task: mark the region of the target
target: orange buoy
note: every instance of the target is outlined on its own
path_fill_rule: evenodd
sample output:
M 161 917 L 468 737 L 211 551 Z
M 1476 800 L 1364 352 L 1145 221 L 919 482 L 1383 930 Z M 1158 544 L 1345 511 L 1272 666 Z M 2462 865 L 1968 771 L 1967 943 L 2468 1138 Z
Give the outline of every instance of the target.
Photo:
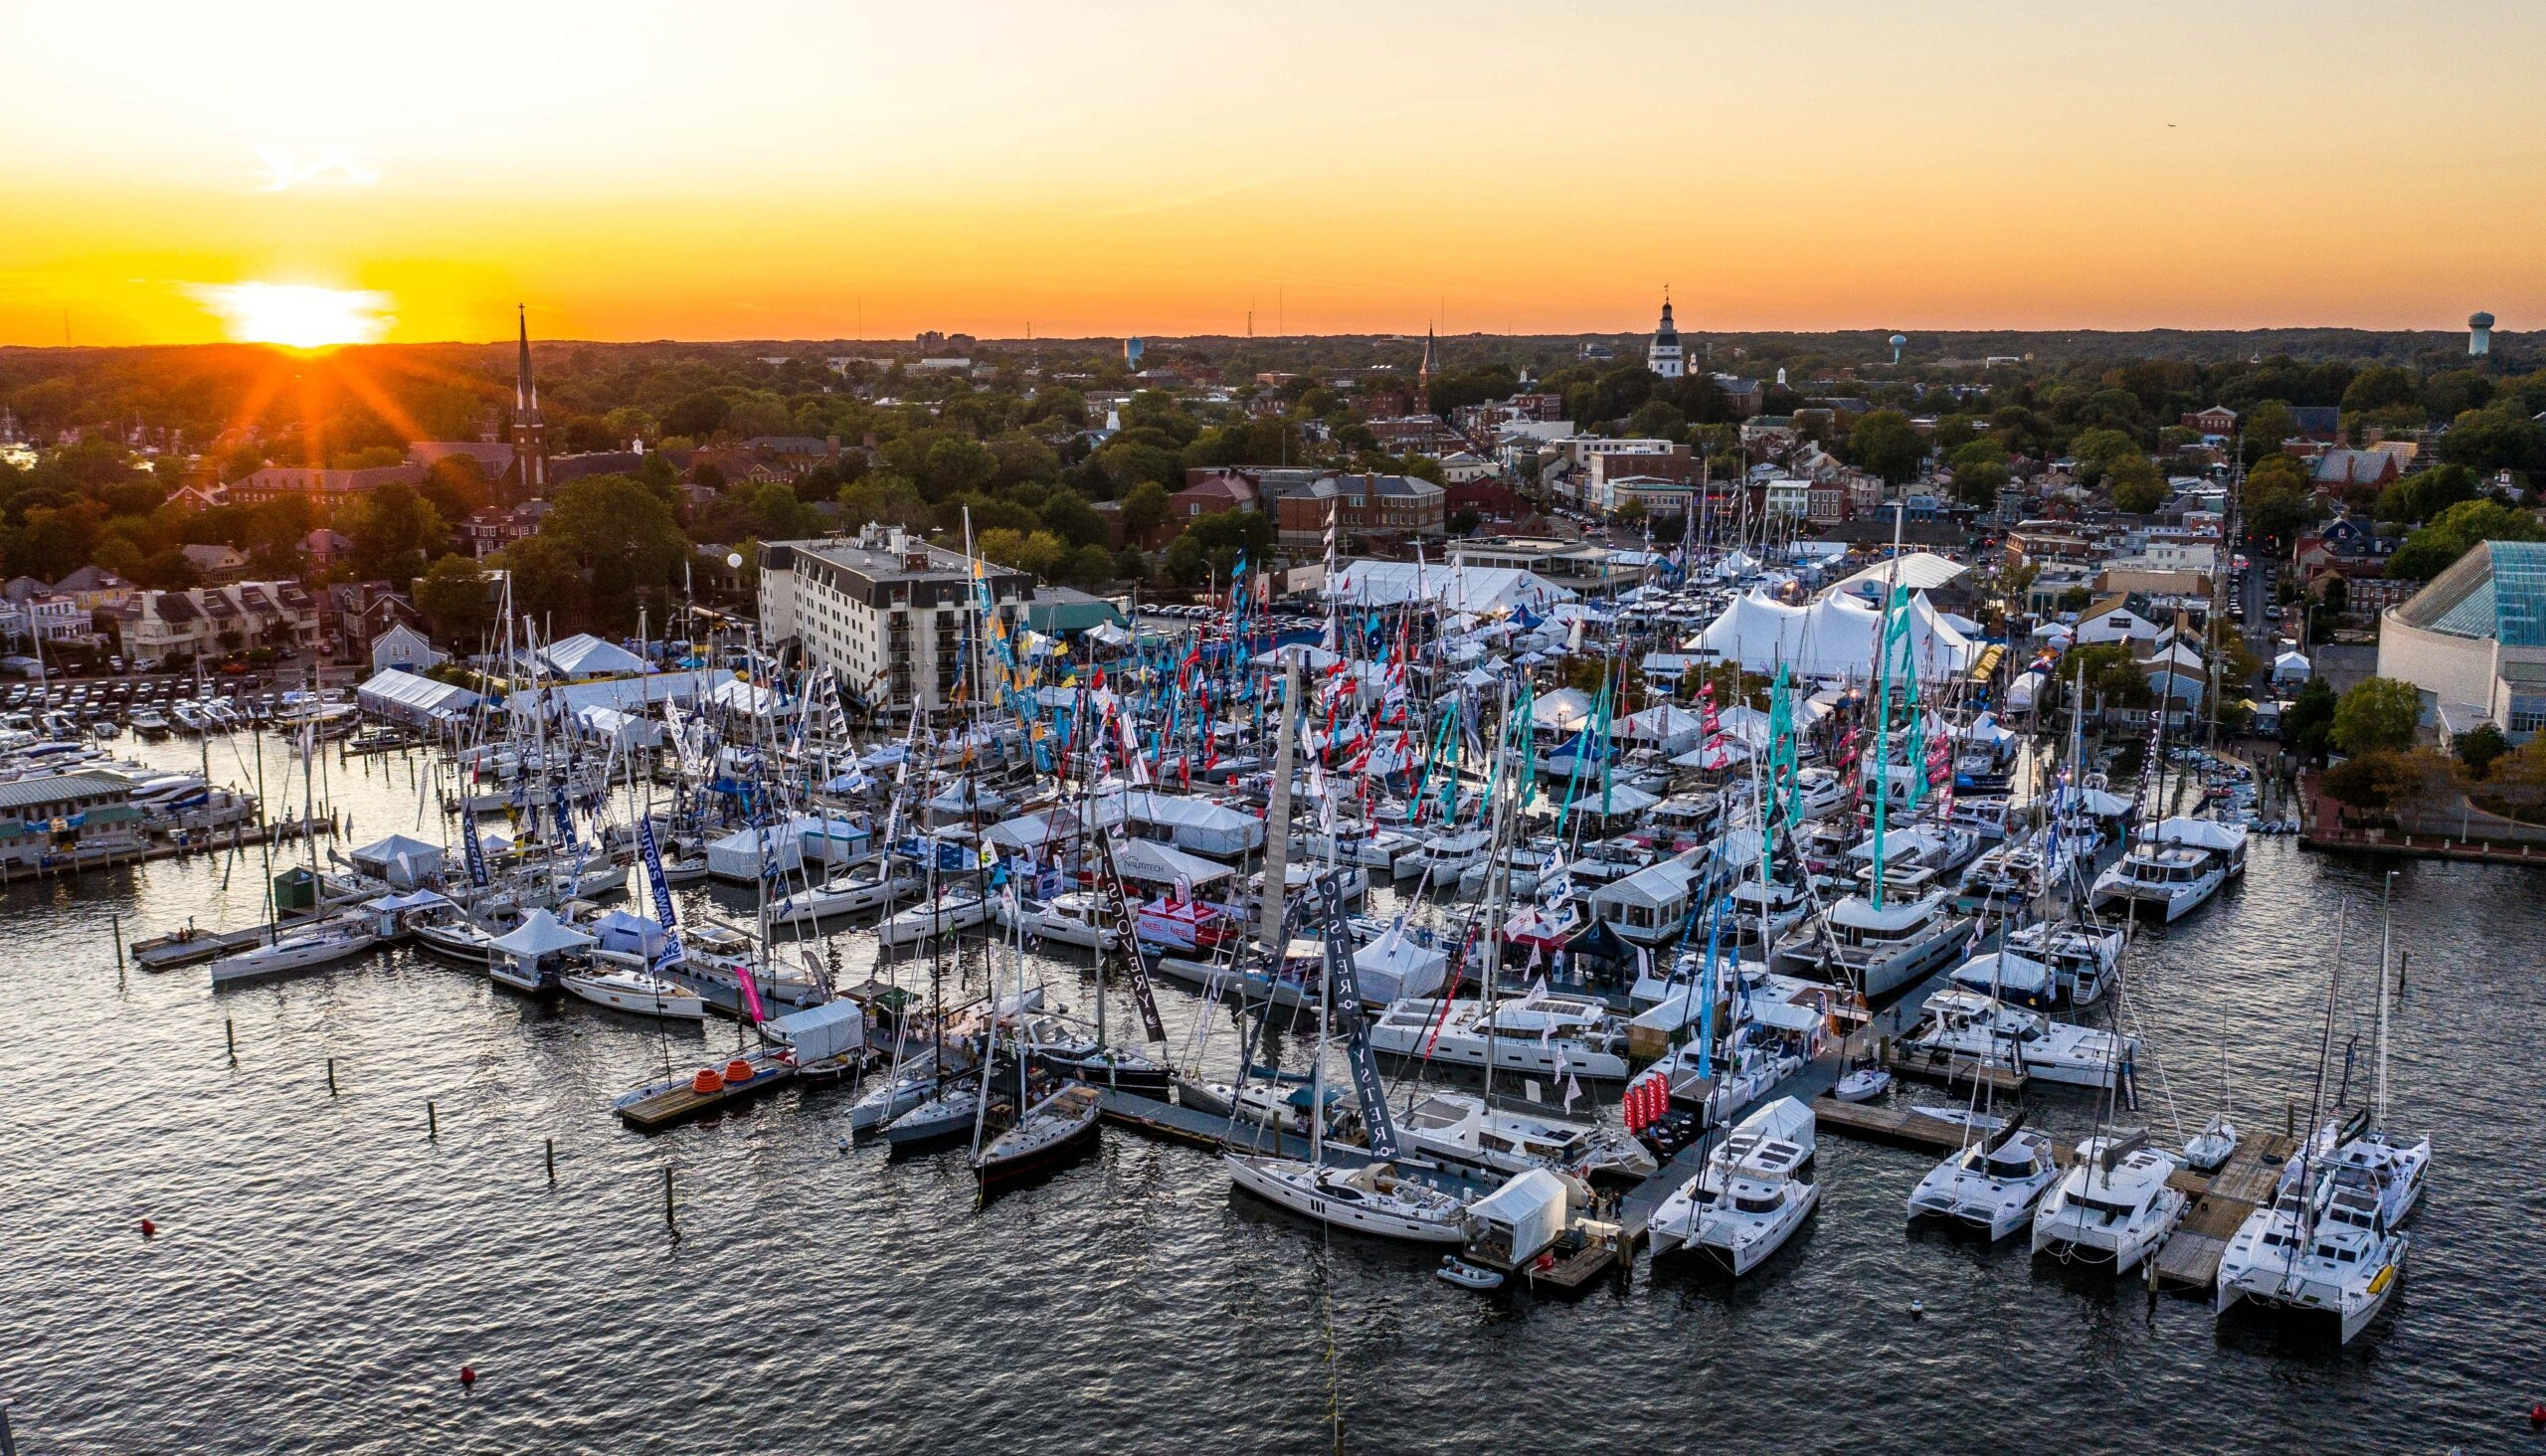
M 737 1058 L 727 1063 L 723 1073 L 725 1082 L 730 1085 L 746 1083 L 752 1080 L 756 1073 L 753 1064 L 745 1059 Z
M 692 1088 L 694 1092 L 703 1095 L 713 1094 L 723 1089 L 725 1079 L 715 1068 L 702 1068 L 697 1071 L 692 1080 Z
M 155 1237 L 156 1227 L 155 1222 L 148 1218 L 143 1218 L 140 1222 L 140 1232 L 145 1239 Z
M 460 1368 L 458 1374 L 459 1381 L 463 1387 L 472 1386 L 478 1376 L 471 1365 L 463 1365 Z

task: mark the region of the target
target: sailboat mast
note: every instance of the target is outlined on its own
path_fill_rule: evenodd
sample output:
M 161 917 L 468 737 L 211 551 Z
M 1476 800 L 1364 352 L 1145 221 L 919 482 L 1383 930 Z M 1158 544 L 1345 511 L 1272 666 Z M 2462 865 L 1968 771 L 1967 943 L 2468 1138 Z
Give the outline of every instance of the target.
M 2390 957 L 2392 946 L 2392 893 L 2397 871 L 2389 870 L 2384 878 L 2386 902 L 2383 907 L 2376 1028 L 2377 1054 L 2374 1100 L 2375 1126 L 2385 1128 L 2388 1105 L 2389 1027 L 2390 991 L 2391 983 Z

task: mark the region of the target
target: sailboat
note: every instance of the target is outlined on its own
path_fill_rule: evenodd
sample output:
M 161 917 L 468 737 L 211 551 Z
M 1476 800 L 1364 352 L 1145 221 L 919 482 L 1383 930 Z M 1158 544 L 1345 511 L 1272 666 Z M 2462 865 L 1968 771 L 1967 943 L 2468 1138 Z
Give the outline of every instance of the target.
M 2371 1105 L 2311 1133 L 2300 1154 L 2285 1165 L 2272 1203 L 2249 1215 L 2221 1259 L 2215 1299 L 2220 1316 L 2243 1302 L 2308 1315 L 2332 1315 L 2343 1345 L 2364 1332 L 2399 1284 L 2412 1239 L 2401 1227 L 2419 1203 L 2432 1160 L 2431 1139 L 2408 1145 L 2390 1137 L 2386 1129 L 2388 1038 L 2393 872 L 2389 872 L 2379 967 L 2376 1083 Z M 2320 1100 L 2330 1058 L 2340 964 L 2338 950 L 2329 987 L 2317 1081 Z

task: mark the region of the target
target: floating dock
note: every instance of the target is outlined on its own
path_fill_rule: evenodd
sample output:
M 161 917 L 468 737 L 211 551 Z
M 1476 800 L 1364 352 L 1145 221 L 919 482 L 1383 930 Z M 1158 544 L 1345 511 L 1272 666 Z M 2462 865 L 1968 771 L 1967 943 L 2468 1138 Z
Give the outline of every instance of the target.
M 2300 1140 L 2283 1134 L 2262 1134 L 2243 1137 L 2229 1162 L 2212 1178 L 2181 1172 L 2172 1183 L 2196 1196 L 2183 1221 L 2151 1262 L 2152 1278 L 2161 1287 L 2204 1291 L 2214 1287 L 2226 1248 L 2248 1216 L 2274 1196 L 2284 1164 L 2297 1152 Z
M 614 1099 L 614 1108 L 630 1126 L 647 1133 L 757 1098 L 793 1078 L 797 1068 L 778 1048 L 761 1046 L 719 1065 L 720 1080 L 712 1090 L 701 1090 L 694 1081 L 696 1073 L 640 1087 Z M 753 1073 L 748 1080 L 723 1079 L 721 1073 L 735 1061 L 747 1062 Z

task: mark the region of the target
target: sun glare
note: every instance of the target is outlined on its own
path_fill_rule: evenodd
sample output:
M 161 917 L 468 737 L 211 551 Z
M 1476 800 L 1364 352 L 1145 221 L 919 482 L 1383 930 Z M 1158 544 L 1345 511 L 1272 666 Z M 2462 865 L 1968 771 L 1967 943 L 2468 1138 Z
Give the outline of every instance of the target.
M 260 342 L 306 350 L 379 340 L 394 319 L 386 312 L 389 296 L 376 291 L 261 282 L 198 286 L 193 292 L 204 305 L 222 318 L 228 337 L 241 342 Z

